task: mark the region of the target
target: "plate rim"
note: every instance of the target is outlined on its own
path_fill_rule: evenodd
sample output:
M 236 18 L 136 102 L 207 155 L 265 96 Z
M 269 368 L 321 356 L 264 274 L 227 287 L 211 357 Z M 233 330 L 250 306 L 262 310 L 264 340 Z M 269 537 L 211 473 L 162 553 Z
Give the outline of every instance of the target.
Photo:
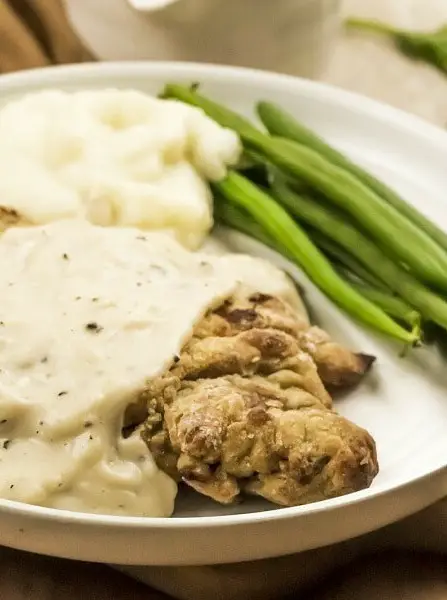
M 337 104 L 370 118 L 378 119 L 410 134 L 447 150 L 447 132 L 417 116 L 367 97 L 329 84 L 293 76 L 249 68 L 190 62 L 162 61 L 117 61 L 113 62 L 52 66 L 0 75 L 0 92 L 11 94 L 18 92 L 29 93 L 43 86 L 69 84 L 70 80 L 77 85 L 87 84 L 96 81 L 96 77 L 120 80 L 136 78 L 142 79 L 145 75 L 169 78 L 182 77 L 200 78 L 206 77 L 206 83 L 244 80 L 245 84 L 252 82 L 272 89 L 290 91 L 300 96 L 315 97 Z M 399 482 L 391 487 L 372 488 L 307 505 L 231 515 L 182 517 L 138 517 L 107 515 L 77 512 L 43 507 L 0 498 L 0 513 L 27 518 L 36 518 L 76 525 L 94 525 L 104 527 L 139 529 L 175 529 L 188 530 L 206 527 L 217 528 L 303 517 L 307 515 L 336 510 L 344 506 L 360 505 L 369 500 L 396 492 L 435 476 L 447 469 L 447 458 L 442 464 L 414 478 Z
M 375 113 L 374 117 L 392 123 L 432 142 L 439 143 L 447 147 L 447 131 L 437 125 L 425 120 L 417 115 L 361 94 L 347 90 L 331 84 L 286 74 L 272 72 L 265 70 L 209 63 L 170 61 L 114 61 L 65 65 L 55 65 L 0 75 L 0 90 L 12 92 L 16 88 L 21 89 L 24 85 L 28 88 L 54 83 L 59 79 L 73 78 L 82 83 L 95 79 L 94 75 L 120 78 L 137 77 L 149 72 L 153 75 L 162 75 L 166 70 L 181 76 L 195 76 L 194 72 L 205 74 L 208 82 L 221 80 L 229 76 L 234 80 L 252 81 L 257 83 L 264 82 L 278 88 L 299 90 L 300 94 L 311 97 L 317 95 L 322 99 L 326 99 L 362 113 Z

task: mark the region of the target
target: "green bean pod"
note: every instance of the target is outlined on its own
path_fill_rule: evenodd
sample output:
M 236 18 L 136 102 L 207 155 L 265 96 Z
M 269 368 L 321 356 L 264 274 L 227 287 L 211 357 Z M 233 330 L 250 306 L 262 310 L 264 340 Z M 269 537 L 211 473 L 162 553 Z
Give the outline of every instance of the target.
M 295 142 L 281 138 L 272 138 L 266 141 L 256 142 L 258 150 L 262 149 L 264 153 L 278 168 L 294 175 L 314 189 L 322 193 L 327 199 L 352 216 L 373 238 L 393 255 L 407 265 L 425 282 L 447 291 L 447 255 L 439 246 L 417 227 L 350 174 L 333 165 L 316 153 Z
M 359 271 L 354 273 L 342 263 L 332 262 L 334 267 L 350 284 L 357 291 L 371 302 L 382 309 L 388 315 L 408 325 L 416 332 L 420 331 L 421 318 L 420 314 L 404 301 L 385 289 L 382 283 L 373 276 L 360 264 L 355 264 Z M 214 210 L 216 221 L 241 232 L 258 241 L 278 252 L 291 261 L 295 262 L 294 258 L 287 248 L 279 244 L 275 244 L 272 240 L 258 224 L 254 222 L 248 214 L 230 202 L 215 197 Z M 359 280 L 360 272 L 370 277 L 369 282 L 365 283 Z M 336 251 L 340 257 L 339 247 Z M 331 245 L 330 240 L 326 247 Z M 315 241 L 314 234 L 311 239 Z M 351 256 L 347 252 L 345 256 Z M 322 239 L 328 240 L 321 235 Z M 321 247 L 320 243 L 316 244 Z
M 447 234 L 412 205 L 399 196 L 395 191 L 352 161 L 298 121 L 291 115 L 275 104 L 267 102 L 258 102 L 257 111 L 264 125 L 272 135 L 283 137 L 293 140 L 317 152 L 335 165 L 339 166 L 354 176 L 424 231 L 431 238 L 447 251 Z
M 314 283 L 340 307 L 360 321 L 381 332 L 408 344 L 415 344 L 418 340 L 418 336 L 414 333 L 406 331 L 379 308 L 358 293 L 337 274 L 329 262 L 311 241 L 306 234 L 277 202 L 238 173 L 230 172 L 226 178 L 214 184 L 214 188 L 225 198 L 247 212 L 256 220 L 275 243 L 287 247 L 288 251 L 296 264 L 300 265 Z
M 328 255 L 331 261 L 335 261 L 342 265 L 359 278 L 373 287 L 382 290 L 390 290 L 389 286 L 386 285 L 372 273 L 360 262 L 353 256 L 343 248 L 324 235 L 312 227 L 312 231 L 306 230 L 312 240 L 324 253 Z
M 420 328 L 421 324 L 421 314 L 417 311 L 405 301 L 389 292 L 374 287 L 361 281 L 341 265 L 334 264 L 337 271 L 348 280 L 353 287 L 362 295 L 381 308 L 385 312 L 392 317 L 408 325 L 413 328 Z
M 426 320 L 432 320 L 447 330 L 447 303 L 440 297 L 427 288 L 408 272 L 390 259 L 372 242 L 345 219 L 343 215 L 327 206 L 323 206 L 312 199 L 291 190 L 280 178 L 276 177 L 273 182 L 273 188 L 274 196 L 300 221 L 312 226 L 341 246 L 350 253 L 377 277 L 418 310 Z
M 214 217 L 216 222 L 224 224 L 231 228 L 239 231 L 257 240 L 267 246 L 281 253 L 286 252 L 285 249 L 274 243 L 270 236 L 266 234 L 262 227 L 251 219 L 250 215 L 244 210 L 234 204 L 216 196 L 214 197 Z M 285 257 L 290 258 L 290 256 Z

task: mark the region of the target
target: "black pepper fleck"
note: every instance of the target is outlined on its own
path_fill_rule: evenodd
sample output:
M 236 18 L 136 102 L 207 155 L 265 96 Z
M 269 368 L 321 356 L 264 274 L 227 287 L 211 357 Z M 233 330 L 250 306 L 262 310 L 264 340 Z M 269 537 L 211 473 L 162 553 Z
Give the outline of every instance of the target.
M 64 260 L 68 260 L 69 258 L 68 254 L 66 253 L 65 252 L 62 256 Z
M 39 426 L 43 426 L 44 425 L 44 421 L 39 421 Z
M 142 283 L 141 282 L 137 282 L 136 286 L 137 285 L 139 287 L 141 287 Z
M 4 321 L 0 321 L 0 326 L 4 326 Z
M 76 296 L 78 297 L 75 297 L 76 302 L 77 301 L 81 299 L 81 296 Z
M 69 393 L 66 391 L 61 391 L 58 393 L 58 397 L 64 396 L 65 395 Z
M 180 356 L 176 355 L 174 355 L 173 360 L 174 364 L 178 363 L 180 360 Z
M 14 484 L 12 484 L 9 486 L 11 490 L 12 489 L 14 488 Z
M 46 356 L 41 359 L 41 363 L 47 363 L 48 361 L 48 357 Z
M 11 443 L 11 440 L 5 440 L 3 443 L 3 449 L 7 450 L 10 445 Z
M 88 421 L 84 422 L 84 428 L 88 429 L 89 428 L 93 426 L 93 423 L 91 421 Z
M 7 423 L 8 420 L 7 419 L 4 419 L 0 420 L 0 425 L 2 425 L 6 423 Z
M 92 332 L 99 333 L 103 328 L 95 322 L 90 322 L 85 325 L 85 329 Z
M 18 532 L 19 530 L 19 533 L 24 533 L 24 529 L 23 528 L 19 528 Z
M 90 442 L 91 441 L 93 440 L 93 436 L 91 434 L 89 437 Z
M 94 297 L 93 299 L 92 297 L 92 302 L 96 302 L 100 299 L 98 297 Z

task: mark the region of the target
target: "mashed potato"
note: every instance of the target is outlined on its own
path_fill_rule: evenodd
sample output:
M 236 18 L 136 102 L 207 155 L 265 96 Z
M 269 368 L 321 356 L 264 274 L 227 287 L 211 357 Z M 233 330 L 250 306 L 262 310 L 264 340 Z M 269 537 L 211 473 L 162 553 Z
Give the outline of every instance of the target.
M 225 176 L 227 166 L 236 163 L 240 153 L 240 144 L 236 134 L 217 125 L 198 109 L 173 101 L 159 100 L 137 91 L 113 89 L 70 93 L 50 90 L 31 94 L 7 105 L 0 111 L 0 185 L 1 209 L 17 212 L 21 220 L 35 224 L 43 224 L 66 218 L 84 218 L 95 224 L 133 226 L 145 229 L 171 229 L 182 244 L 191 249 L 198 247 L 212 226 L 212 208 L 208 180 L 217 180 Z

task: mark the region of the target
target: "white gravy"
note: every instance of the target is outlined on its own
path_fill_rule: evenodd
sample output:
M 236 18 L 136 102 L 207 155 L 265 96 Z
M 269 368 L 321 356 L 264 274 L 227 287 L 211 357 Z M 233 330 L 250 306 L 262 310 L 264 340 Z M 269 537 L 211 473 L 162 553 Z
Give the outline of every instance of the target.
M 284 275 L 266 263 L 250 258 L 214 256 L 186 251 L 167 234 L 124 228 L 102 228 L 78 221 L 65 221 L 38 227 L 9 229 L 0 240 L 0 497 L 38 505 L 94 513 L 151 516 L 167 516 L 172 514 L 177 485 L 157 468 L 147 448 L 137 433 L 124 440 L 121 433 L 125 408 L 143 391 L 148 380 L 167 369 L 205 311 L 217 305 L 234 292 L 241 281 L 256 278 L 252 283 L 259 291 L 290 296 L 290 285 Z

